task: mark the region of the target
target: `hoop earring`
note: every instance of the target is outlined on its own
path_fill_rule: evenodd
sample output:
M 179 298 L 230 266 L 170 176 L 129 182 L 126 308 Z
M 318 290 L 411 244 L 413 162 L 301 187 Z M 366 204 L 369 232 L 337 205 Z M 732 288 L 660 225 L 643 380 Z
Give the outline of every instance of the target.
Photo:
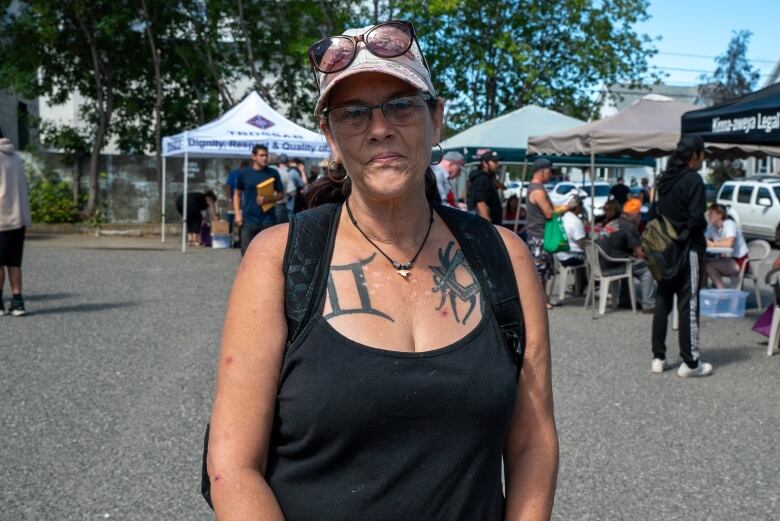
M 328 179 L 335 183 L 343 183 L 348 180 L 348 175 L 345 171 L 343 178 L 334 178 L 331 174 L 331 172 L 337 172 L 340 168 L 339 163 L 334 160 L 328 163 L 328 171 L 326 175 Z
M 442 161 L 444 153 L 443 154 L 443 149 L 440 144 L 437 143 L 432 149 L 430 165 L 438 165 Z M 437 161 L 433 161 L 433 149 L 437 148 L 438 146 L 439 152 L 439 157 Z

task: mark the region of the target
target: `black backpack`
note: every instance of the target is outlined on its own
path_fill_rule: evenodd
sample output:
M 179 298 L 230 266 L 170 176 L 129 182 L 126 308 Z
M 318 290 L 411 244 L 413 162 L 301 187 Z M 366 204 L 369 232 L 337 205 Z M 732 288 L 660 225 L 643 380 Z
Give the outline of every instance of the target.
M 475 215 L 445 206 L 435 205 L 436 211 L 452 232 L 482 290 L 485 301 L 492 310 L 503 333 L 506 346 L 514 356 L 518 377 L 522 368 L 525 344 L 525 331 L 516 280 L 509 255 L 503 242 L 495 228 L 491 223 Z M 285 306 L 288 329 L 287 346 L 291 345 L 318 311 L 318 306 L 324 295 L 330 259 L 323 253 L 332 252 L 341 205 L 325 204 L 295 215 L 290 221 L 283 267 L 285 278 Z M 207 425 L 203 451 L 201 493 L 211 508 L 210 483 L 207 471 L 207 456 L 209 429 Z

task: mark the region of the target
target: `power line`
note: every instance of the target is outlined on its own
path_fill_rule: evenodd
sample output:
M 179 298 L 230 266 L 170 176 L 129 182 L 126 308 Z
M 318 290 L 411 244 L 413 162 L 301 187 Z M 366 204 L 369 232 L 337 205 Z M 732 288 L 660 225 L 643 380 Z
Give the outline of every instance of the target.
M 655 67 L 661 70 L 680 72 L 687 72 L 709 74 L 711 74 L 715 71 L 711 70 L 702 69 L 684 68 L 664 66 L 657 66 Z M 760 77 L 768 77 L 772 74 L 760 74 Z
M 715 59 L 719 56 L 713 56 L 694 54 L 685 53 L 667 52 L 662 52 L 660 51 L 656 54 L 663 55 L 694 58 L 711 59 Z M 748 58 L 747 60 L 753 62 L 757 62 L 770 64 L 774 65 L 774 64 L 778 63 L 778 60 L 758 59 L 752 59 Z

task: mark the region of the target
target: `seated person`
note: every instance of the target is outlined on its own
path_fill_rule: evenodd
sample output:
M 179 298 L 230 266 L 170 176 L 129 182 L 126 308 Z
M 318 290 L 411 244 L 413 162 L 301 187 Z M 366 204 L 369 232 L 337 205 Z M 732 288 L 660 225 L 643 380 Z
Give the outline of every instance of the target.
M 566 204 L 566 210 L 561 217 L 567 236 L 569 243 L 569 251 L 555 253 L 556 257 L 563 266 L 578 266 L 583 265 L 585 260 L 583 248 L 586 236 L 584 224 L 579 216 L 582 212 L 582 204 L 580 198 L 575 195 L 570 197 Z
M 641 248 L 638 227 L 641 217 L 641 203 L 639 199 L 632 198 L 627 201 L 622 210 L 619 204 L 614 200 L 609 201 L 604 205 L 605 223 L 602 237 L 598 239 L 597 243 L 606 254 L 613 258 L 632 258 L 633 276 L 639 280 L 640 284 L 639 298 L 643 313 L 650 313 L 654 312 L 657 285 L 644 259 L 644 253 Z M 600 259 L 601 267 L 607 274 L 616 270 L 623 270 L 626 264 L 610 262 Z
M 525 233 L 525 222 L 526 216 L 525 209 L 520 205 L 518 196 L 512 195 L 507 199 L 503 219 L 503 226 L 513 230 L 519 235 L 523 236 Z
M 732 288 L 736 287 L 738 280 L 738 275 L 743 265 L 748 261 L 748 250 L 746 242 L 738 226 L 727 214 L 726 208 L 722 205 L 715 203 L 709 206 L 707 213 L 709 225 L 705 232 L 708 247 L 721 247 L 732 248 L 732 257 L 706 258 L 705 263 L 705 271 L 716 288 L 724 289 L 723 276 L 730 277 L 730 284 Z

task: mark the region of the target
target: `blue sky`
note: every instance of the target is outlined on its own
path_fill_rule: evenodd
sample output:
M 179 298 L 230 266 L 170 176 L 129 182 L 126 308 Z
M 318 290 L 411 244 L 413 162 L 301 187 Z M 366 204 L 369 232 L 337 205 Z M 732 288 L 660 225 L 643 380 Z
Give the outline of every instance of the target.
M 697 84 L 702 71 L 712 72 L 716 67 L 714 57 L 725 52 L 733 31 L 747 29 L 753 33 L 749 43 L 748 56 L 763 75 L 769 74 L 780 57 L 780 0 L 651 0 L 648 12 L 652 17 L 647 21 L 637 25 L 636 29 L 653 37 L 662 37 L 654 43 L 659 52 L 651 62 L 669 75 L 664 83 L 680 85 L 690 85 Z M 763 86 L 767 76 L 762 76 L 756 88 Z

